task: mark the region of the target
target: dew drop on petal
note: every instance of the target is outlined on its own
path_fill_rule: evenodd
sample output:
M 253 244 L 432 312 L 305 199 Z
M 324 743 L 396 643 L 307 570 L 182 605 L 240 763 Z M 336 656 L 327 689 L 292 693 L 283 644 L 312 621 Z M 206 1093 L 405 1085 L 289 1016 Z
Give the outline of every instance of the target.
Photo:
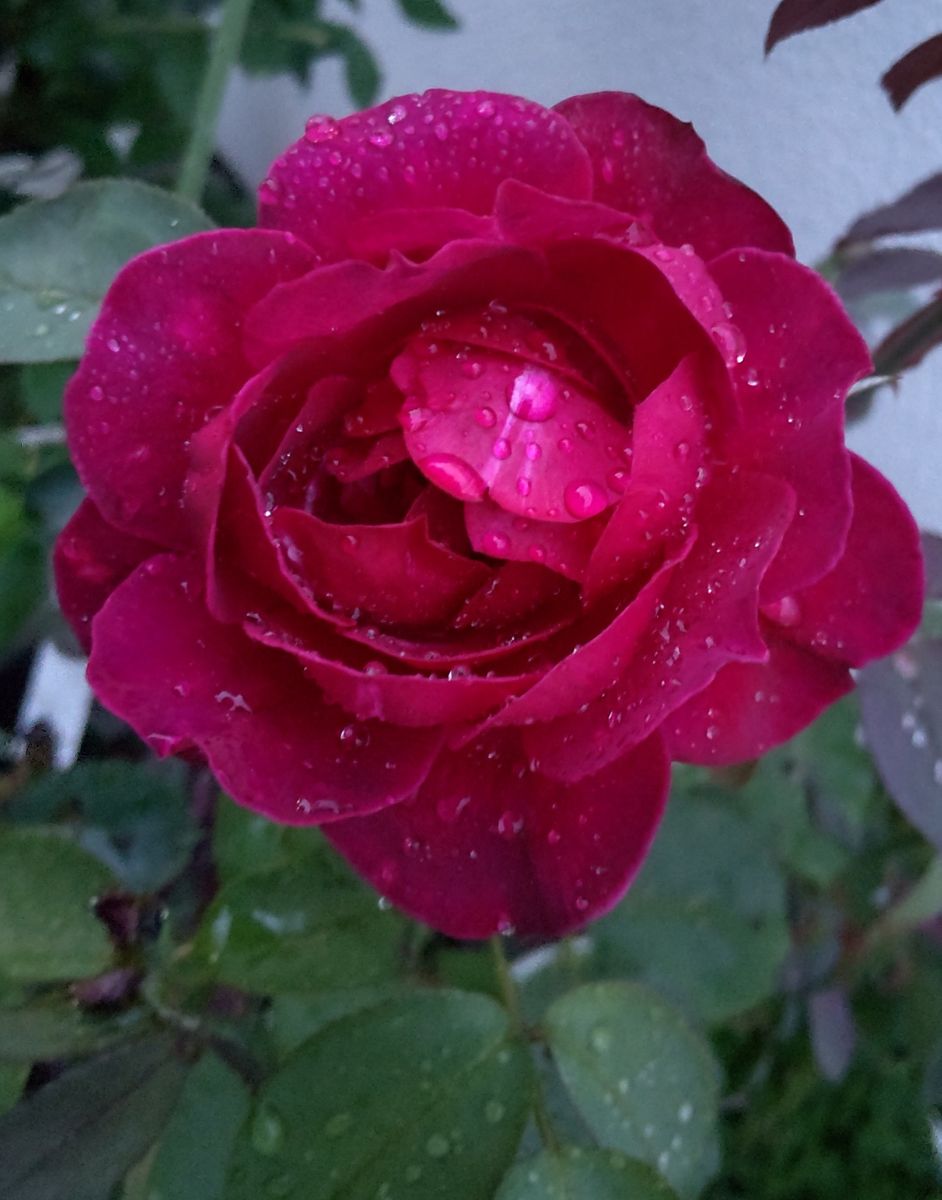
M 608 506 L 608 497 L 604 488 L 599 484 L 591 480 L 569 482 L 564 491 L 564 504 L 570 515 L 578 519 L 586 519 L 596 515 Z
M 532 368 L 524 371 L 515 380 L 509 401 L 511 413 L 523 420 L 535 422 L 543 422 L 549 419 L 556 413 L 558 406 L 558 390 L 555 380 L 547 372 Z
M 504 438 L 498 438 L 494 443 L 492 447 L 492 453 L 494 457 L 500 460 L 505 460 L 511 455 L 511 447 L 509 441 Z
M 459 500 L 474 501 L 482 499 L 486 490 L 486 484 L 474 468 L 456 455 L 443 453 L 428 456 L 417 463 L 418 467 L 429 480 L 443 491 Z
M 492 428 L 496 423 L 497 418 L 493 409 L 489 407 L 482 407 L 475 412 L 475 420 L 480 427 L 485 428 Z

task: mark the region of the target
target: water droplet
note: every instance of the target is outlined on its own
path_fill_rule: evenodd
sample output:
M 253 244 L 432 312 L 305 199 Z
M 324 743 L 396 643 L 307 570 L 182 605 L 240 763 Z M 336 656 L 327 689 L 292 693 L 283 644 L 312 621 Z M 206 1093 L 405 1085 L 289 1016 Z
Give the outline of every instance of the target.
M 494 457 L 500 460 L 506 460 L 511 455 L 511 447 L 509 441 L 504 438 L 498 438 L 493 444 L 492 449 L 492 453 Z
M 770 619 L 787 628 L 797 625 L 801 618 L 801 610 L 798 600 L 793 596 L 787 596 L 777 601 L 764 607 L 764 612 Z
M 688 1102 L 684 1102 L 680 1107 L 677 1113 L 679 1121 L 684 1124 L 689 1123 L 693 1115 L 693 1106 Z
M 493 102 L 487 99 L 484 99 L 478 105 L 476 110 L 479 116 L 488 118 L 493 116 L 496 110 Z
M 556 380 L 545 371 L 531 368 L 522 372 L 515 380 L 509 402 L 510 411 L 522 420 L 537 422 L 544 422 L 556 413 L 558 405 L 558 394 Z
M 349 1130 L 353 1123 L 352 1115 L 348 1112 L 342 1112 L 336 1114 L 328 1120 L 324 1128 L 324 1132 L 328 1138 L 336 1139 L 341 1136 Z
M 431 418 L 432 414 L 429 408 L 422 406 L 416 406 L 408 409 L 403 413 L 403 418 L 406 430 L 413 433 L 419 432 L 427 426 Z
M 537 442 L 529 442 L 525 448 L 525 454 L 528 460 L 533 461 L 537 461 L 543 454 L 542 448 Z
M 629 472 L 619 469 L 611 472 L 607 475 L 607 481 L 611 489 L 621 494 L 626 493 L 630 480 Z
M 721 322 L 712 327 L 711 332 L 728 364 L 742 363 L 746 354 L 746 346 L 744 338 L 738 327 L 731 322 Z
M 393 135 L 387 130 L 381 130 L 370 135 L 369 140 L 371 144 L 377 147 L 387 147 L 393 142 Z
M 340 131 L 338 121 L 329 115 L 314 115 L 306 121 L 304 137 L 307 142 L 315 144 L 330 140 L 336 137 Z
M 452 796 L 443 797 L 436 803 L 436 812 L 443 821 L 450 824 L 455 822 L 470 803 L 473 798 L 469 795 L 456 797 Z
M 97 403 L 102 401 L 104 397 L 103 389 L 97 385 L 93 385 L 89 391 L 89 396 L 92 401 Z
M 488 407 L 482 407 L 475 412 L 475 421 L 483 428 L 492 428 L 496 423 L 497 418 L 493 409 Z
M 116 353 L 120 351 L 120 344 L 116 338 L 112 337 L 107 340 L 106 344 L 109 351 Z
M 497 825 L 497 830 L 500 835 L 508 840 L 517 836 L 524 828 L 524 818 L 518 814 L 511 811 L 504 811 L 498 820 Z
M 449 134 L 448 126 L 443 122 L 439 122 L 434 125 L 433 130 L 435 137 L 440 141 L 447 141 Z
M 609 156 L 604 156 L 601 161 L 601 174 L 604 181 L 610 184 L 614 182 L 615 176 L 615 166 L 613 161 Z
M 256 1151 L 263 1155 L 270 1157 L 276 1155 L 284 1145 L 285 1133 L 284 1123 L 279 1113 L 271 1106 L 263 1102 L 260 1106 L 253 1121 L 251 1131 L 251 1142 Z
M 481 500 L 486 490 L 486 484 L 479 474 L 467 463 L 453 454 L 443 453 L 429 456 L 419 461 L 417 465 L 430 481 L 446 493 L 460 500 L 472 501 Z
M 352 725 L 346 725 L 340 730 L 339 737 L 342 742 L 350 741 L 355 736 L 355 727 Z
M 496 1100 L 489 1100 L 485 1106 L 484 1112 L 486 1121 L 491 1124 L 497 1124 L 502 1120 L 505 1114 L 505 1106 L 500 1102 Z
M 558 442 L 558 447 L 561 452 L 568 454 L 572 452 L 573 448 L 573 443 L 571 439 L 567 437 L 561 437 Z
M 388 125 L 394 125 L 402 121 L 407 115 L 407 111 L 404 105 L 400 103 L 396 103 L 390 109 L 386 117 Z
M 550 829 L 547 833 L 546 840 L 549 845 L 558 845 L 561 840 L 561 834 L 555 829 Z
M 520 496 L 525 497 L 529 495 L 532 489 L 531 481 L 527 478 L 522 476 L 516 480 L 516 491 Z
M 680 461 L 686 461 L 689 457 L 691 448 L 688 442 L 682 441 L 677 443 L 674 449 L 675 457 Z
M 482 545 L 485 553 L 490 555 L 503 556 L 505 555 L 510 546 L 510 538 L 503 534 L 498 532 L 489 532 L 482 538 Z
M 470 360 L 462 363 L 460 369 L 460 373 L 465 377 L 469 379 L 478 379 L 482 374 L 484 369 L 481 363 L 474 360 Z
M 426 1144 L 426 1151 L 432 1158 L 440 1158 L 446 1156 L 449 1152 L 450 1148 L 450 1144 L 447 1138 L 441 1134 L 435 1133 L 428 1138 Z
M 564 504 L 570 515 L 578 519 L 586 519 L 596 515 L 605 509 L 608 504 L 608 498 L 605 489 L 596 482 L 588 480 L 569 482 L 564 491 Z
M 592 1049 L 599 1053 L 606 1053 L 611 1049 L 612 1043 L 612 1035 L 610 1029 L 604 1026 L 597 1026 L 591 1031 L 589 1039 Z
M 540 563 L 546 560 L 546 551 L 544 547 L 538 544 L 532 544 L 528 549 L 528 554 L 532 561 Z

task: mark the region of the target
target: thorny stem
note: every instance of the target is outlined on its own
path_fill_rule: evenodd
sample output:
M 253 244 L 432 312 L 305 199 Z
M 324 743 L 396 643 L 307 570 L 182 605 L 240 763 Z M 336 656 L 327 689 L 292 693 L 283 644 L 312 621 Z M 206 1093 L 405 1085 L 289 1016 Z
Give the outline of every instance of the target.
M 232 67 L 238 58 L 253 0 L 223 0 L 219 22 L 212 41 L 209 58 L 198 98 L 193 127 L 181 166 L 176 189 L 177 195 L 198 203 L 204 189 L 214 149 L 218 119 L 226 84 Z
M 495 970 L 500 991 L 514 1034 L 525 1037 L 529 1035 L 524 1021 L 518 989 L 505 953 L 501 936 L 494 936 L 490 940 Z M 551 1151 L 559 1150 L 559 1142 L 547 1110 L 539 1078 L 535 1076 L 533 1092 L 533 1112 L 536 1125 L 545 1147 Z

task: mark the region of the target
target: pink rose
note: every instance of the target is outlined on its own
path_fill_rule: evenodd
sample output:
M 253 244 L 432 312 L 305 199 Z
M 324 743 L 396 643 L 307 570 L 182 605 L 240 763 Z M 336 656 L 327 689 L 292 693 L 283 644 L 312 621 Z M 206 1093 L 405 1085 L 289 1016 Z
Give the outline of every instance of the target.
M 100 698 L 161 753 L 199 752 L 238 802 L 285 823 L 316 824 L 360 872 L 403 909 L 458 938 L 504 930 L 556 935 L 584 924 L 617 901 L 643 859 L 664 806 L 670 759 L 719 765 L 751 758 L 792 736 L 853 685 L 849 670 L 900 645 L 920 617 L 922 578 L 916 528 L 893 488 L 843 446 L 843 404 L 849 386 L 869 370 L 868 351 L 827 285 L 793 259 L 789 232 L 763 199 L 713 166 L 692 128 L 633 96 L 613 93 L 571 98 L 552 110 L 504 94 L 435 92 L 402 98 L 341 121 L 315 117 L 260 188 L 260 228 L 201 234 L 136 257 L 113 283 L 66 398 L 70 445 L 89 496 L 59 540 L 56 565 L 63 609 L 91 650 L 89 677 Z

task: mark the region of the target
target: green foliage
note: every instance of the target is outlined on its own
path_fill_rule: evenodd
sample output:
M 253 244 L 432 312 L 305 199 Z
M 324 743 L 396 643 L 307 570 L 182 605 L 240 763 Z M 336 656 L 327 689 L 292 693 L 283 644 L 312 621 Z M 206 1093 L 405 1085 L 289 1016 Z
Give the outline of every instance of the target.
M 558 1151 L 542 1153 L 534 1158 L 519 1162 L 505 1179 L 494 1200 L 671 1200 L 675 1195 L 667 1184 L 642 1162 L 627 1158 L 617 1152 L 577 1147 L 566 1147 Z
M 450 992 L 425 992 L 339 1018 L 304 1043 L 264 1087 L 238 1145 L 230 1177 L 229 1200 L 247 1200 L 270 1194 L 298 1200 L 395 1200 L 399 1197 L 421 1200 L 457 1195 L 466 1200 L 488 1200 L 517 1149 L 531 1096 L 527 1048 L 513 1036 L 504 1012 L 486 997 Z M 315 1080 L 329 1081 L 329 1087 L 311 1086 Z
M 81 354 L 86 336 L 105 292 L 120 267 L 132 257 L 149 248 L 212 227 L 205 215 L 193 206 L 161 190 L 125 179 L 79 184 L 57 199 L 26 204 L 0 219 L 0 308 L 5 316 L 0 326 L 0 362 L 33 363 L 75 359 Z
M 707 1043 L 687 1025 L 682 1016 L 655 993 L 635 983 L 602 983 L 586 985 L 557 1000 L 546 1015 L 549 1045 L 566 1086 L 599 1143 L 641 1159 L 657 1168 L 682 1197 L 695 1197 L 718 1168 L 719 1156 L 716 1123 L 720 1073 Z

